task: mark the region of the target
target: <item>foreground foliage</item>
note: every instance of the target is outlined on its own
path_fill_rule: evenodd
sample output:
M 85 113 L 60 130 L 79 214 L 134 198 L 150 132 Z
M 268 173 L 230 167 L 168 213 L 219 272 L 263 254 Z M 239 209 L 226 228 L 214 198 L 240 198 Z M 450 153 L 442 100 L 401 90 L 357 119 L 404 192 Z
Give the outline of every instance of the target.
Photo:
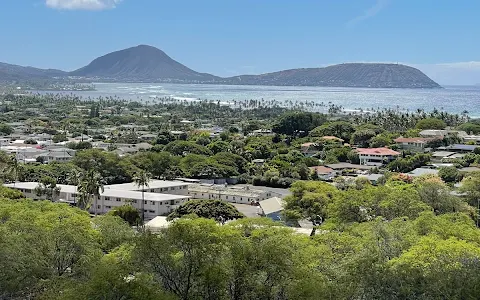
M 91 218 L 83 210 L 45 201 L 37 202 L 24 199 L 11 200 L 2 198 L 0 204 L 0 298 L 5 299 L 251 299 L 374 299 L 476 299 L 480 282 L 480 233 L 469 215 L 438 205 L 434 212 L 427 203 L 428 195 L 432 195 L 430 184 L 440 184 L 431 178 L 423 178 L 410 185 L 397 187 L 392 183 L 380 188 L 365 186 L 338 191 L 309 182 L 295 184 L 292 197 L 302 197 L 292 203 L 300 203 L 307 212 L 304 216 L 322 214 L 327 220 L 314 237 L 297 233 L 292 229 L 266 219 L 241 219 L 221 226 L 213 219 L 198 218 L 191 215 L 178 219 L 157 234 L 136 232 L 119 217 L 110 215 Z M 380 215 L 367 220 L 356 214 L 355 205 L 368 205 Z M 17 195 L 2 187 L 0 197 Z M 308 209 L 316 200 L 323 199 L 318 205 Z M 437 189 L 437 196 L 443 192 Z

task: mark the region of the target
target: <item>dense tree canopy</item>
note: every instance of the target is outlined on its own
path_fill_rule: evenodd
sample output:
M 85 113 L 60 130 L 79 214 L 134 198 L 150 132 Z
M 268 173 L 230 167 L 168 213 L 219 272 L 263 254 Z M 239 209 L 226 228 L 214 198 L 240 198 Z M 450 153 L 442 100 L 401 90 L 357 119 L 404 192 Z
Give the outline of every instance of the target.
M 293 135 L 298 134 L 302 132 L 306 135 L 311 130 L 318 126 L 322 125 L 326 120 L 325 116 L 317 113 L 303 112 L 289 112 L 279 117 L 278 121 L 274 124 L 273 129 L 274 132 L 282 134 Z
M 168 217 L 171 220 L 176 218 L 180 218 L 187 215 L 196 215 L 196 216 L 208 219 L 214 219 L 215 221 L 223 223 L 227 221 L 242 218 L 245 216 L 237 210 L 232 204 L 219 200 L 191 200 L 177 207 Z
M 416 125 L 416 128 L 419 129 L 443 129 L 447 126 L 445 122 L 439 119 L 435 118 L 426 118 L 428 119 L 423 119 L 418 121 Z
M 13 132 L 13 128 L 10 126 L 6 124 L 2 123 L 0 123 L 0 133 L 3 135 L 9 135 Z
M 310 133 L 311 136 L 319 137 L 328 136 L 334 136 L 342 139 L 346 141 L 350 141 L 351 135 L 355 130 L 354 127 L 350 122 L 342 121 L 336 121 L 334 122 L 330 122 L 317 127 L 313 129 Z
M 464 123 L 457 127 L 458 130 L 461 130 L 467 132 L 468 134 L 473 133 L 471 134 L 476 134 L 480 133 L 480 124 L 472 123 Z

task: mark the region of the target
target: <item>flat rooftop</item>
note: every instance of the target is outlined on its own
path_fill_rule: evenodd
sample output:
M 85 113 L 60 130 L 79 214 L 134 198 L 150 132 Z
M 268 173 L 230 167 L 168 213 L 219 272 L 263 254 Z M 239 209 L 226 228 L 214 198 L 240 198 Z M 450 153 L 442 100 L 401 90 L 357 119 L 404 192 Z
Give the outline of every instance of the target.
M 214 185 L 194 184 L 189 185 L 189 192 L 200 193 L 206 193 L 224 195 L 229 195 L 245 197 L 257 197 L 267 192 L 268 191 L 257 189 L 252 189 L 244 187 L 245 186 L 239 187 L 227 187 L 220 185 Z
M 179 181 L 173 181 L 155 180 L 151 180 L 148 184 L 148 188 L 146 185 L 145 189 L 152 189 L 163 188 L 176 187 L 189 185 L 190 184 L 185 182 Z M 104 187 L 105 189 L 126 190 L 134 191 L 137 190 L 141 190 L 141 187 L 138 187 L 133 181 L 129 183 L 117 184 L 107 185 Z
M 136 200 L 142 200 L 142 192 L 138 191 L 133 191 L 110 189 L 105 189 L 103 193 L 99 194 L 102 196 L 116 198 L 120 198 Z M 143 196 L 145 201 L 153 201 L 158 202 L 162 201 L 179 200 L 188 199 L 192 197 L 183 195 L 178 195 L 157 193 L 153 193 L 145 192 Z M 6 187 L 17 189 L 28 189 L 33 191 L 39 184 L 36 182 L 17 182 L 15 183 L 5 184 Z M 65 185 L 59 184 L 60 192 L 73 194 L 77 193 L 77 187 L 72 185 Z

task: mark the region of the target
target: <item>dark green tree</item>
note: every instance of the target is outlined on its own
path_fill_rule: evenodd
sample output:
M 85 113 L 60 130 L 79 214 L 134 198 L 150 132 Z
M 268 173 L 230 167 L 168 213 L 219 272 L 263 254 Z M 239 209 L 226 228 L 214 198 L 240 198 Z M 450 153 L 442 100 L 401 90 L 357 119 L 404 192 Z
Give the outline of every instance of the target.
M 181 205 L 173 212 L 168 216 L 168 219 L 171 220 L 185 216 L 190 215 L 196 215 L 199 217 L 209 219 L 213 219 L 220 223 L 224 223 L 227 221 L 242 218 L 245 216 L 237 210 L 232 204 L 219 200 L 191 200 Z

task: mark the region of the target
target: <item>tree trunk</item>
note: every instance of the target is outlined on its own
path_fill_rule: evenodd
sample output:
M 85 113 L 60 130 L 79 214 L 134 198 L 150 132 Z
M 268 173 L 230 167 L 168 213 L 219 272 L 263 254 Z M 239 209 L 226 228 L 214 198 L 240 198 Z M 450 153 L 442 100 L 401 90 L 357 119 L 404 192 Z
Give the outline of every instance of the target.
M 97 198 L 96 196 L 92 196 L 94 197 L 94 202 L 93 200 L 94 204 L 94 215 L 97 216 Z
M 144 219 L 145 215 L 144 210 L 144 189 L 142 186 L 142 202 L 141 206 L 142 212 L 142 227 L 144 224 Z

